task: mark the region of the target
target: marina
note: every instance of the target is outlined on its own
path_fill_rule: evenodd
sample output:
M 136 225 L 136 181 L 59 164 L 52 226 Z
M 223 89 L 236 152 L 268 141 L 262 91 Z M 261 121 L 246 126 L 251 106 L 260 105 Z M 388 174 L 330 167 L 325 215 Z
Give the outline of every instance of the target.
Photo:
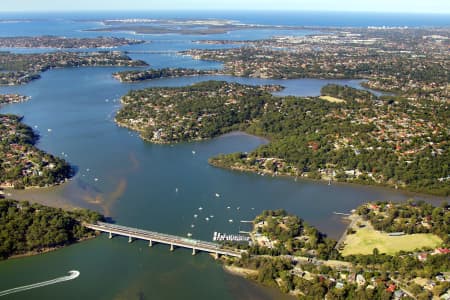
M 310 79 L 272 80 L 226 76 L 205 76 L 165 79 L 129 84 L 119 82 L 112 77 L 113 73 L 131 68 L 82 68 L 53 69 L 43 73 L 41 78 L 26 85 L 0 87 L 2 93 L 16 93 L 31 97 L 31 101 L 1 106 L 1 113 L 23 115 L 24 122 L 35 127 L 41 136 L 38 147 L 46 152 L 65 157 L 79 171 L 71 181 L 53 188 L 18 190 L 3 190 L 8 197 L 67 208 L 84 207 L 99 211 L 115 222 L 131 228 L 147 228 L 189 240 L 188 234 L 202 241 L 210 241 L 215 230 L 219 235 L 246 236 L 240 230 L 241 220 L 250 220 L 265 210 L 283 208 L 291 213 L 299 216 L 331 237 L 338 238 L 346 228 L 341 217 L 332 212 L 347 212 L 364 202 L 376 200 L 403 201 L 410 198 L 430 200 L 435 198 L 383 188 L 313 181 L 277 176 L 273 177 L 214 168 L 208 164 L 208 158 L 222 153 L 249 152 L 268 142 L 266 139 L 237 132 L 206 141 L 171 145 L 156 145 L 143 142 L 137 134 L 115 124 L 113 118 L 120 104 L 106 99 L 118 99 L 130 90 L 161 86 L 184 86 L 209 79 L 228 80 L 254 85 L 281 84 L 287 88 L 279 93 L 286 95 L 313 96 L 319 94 L 322 87 L 330 82 L 359 87 L 359 81 Z M 148 248 L 149 240 L 140 239 L 140 233 L 116 231 L 125 237 L 108 239 L 109 234 L 56 251 L 36 256 L 0 262 L 0 287 L 2 291 L 51 278 L 57 278 L 67 270 L 79 270 L 82 275 L 77 279 L 65 283 L 9 295 L 10 299 L 96 299 L 100 300 L 148 298 L 159 299 L 186 299 L 245 300 L 250 299 L 279 300 L 285 296 L 226 273 L 207 255 L 190 256 L 193 249 L 169 252 L 170 244 L 161 244 Z M 192 48 L 192 36 L 143 35 L 138 37 L 153 42 L 116 48 L 130 50 L 132 59 L 143 59 L 155 67 L 220 68 L 221 63 L 193 60 L 189 56 L 164 55 L 164 51 L 182 51 Z M 74 14 L 39 16 L 39 20 L 15 24 L 0 23 L 0 36 L 45 35 L 91 37 L 98 36 L 98 32 L 85 32 L 93 23 L 71 21 L 79 16 Z M 257 38 L 268 38 L 284 33 L 276 30 L 249 31 L 227 33 L 226 39 L 245 40 Z M 268 16 L 225 16 L 219 13 L 215 17 L 241 19 L 257 23 L 265 22 Z M 298 22 L 299 18 L 290 16 L 285 22 Z M 222 39 L 224 35 L 209 35 L 208 39 Z M 132 243 L 126 243 L 127 234 L 132 235 Z M 366 20 L 351 20 L 367 26 Z M 116 33 L 120 36 L 135 37 L 127 33 Z M 437 198 L 435 202 L 438 206 L 442 199 Z M 327 17 L 322 25 L 329 25 Z M 107 15 L 107 18 L 124 17 Z M 26 51 L 42 51 L 37 48 Z M 17 53 L 24 50 L 11 49 Z M 95 16 L 84 16 L 89 20 Z M 37 17 L 28 16 L 31 21 Z
M 250 237 L 248 236 L 239 235 L 233 234 L 229 234 L 217 232 L 214 232 L 213 237 L 213 241 L 224 241 L 243 242 L 250 242 Z

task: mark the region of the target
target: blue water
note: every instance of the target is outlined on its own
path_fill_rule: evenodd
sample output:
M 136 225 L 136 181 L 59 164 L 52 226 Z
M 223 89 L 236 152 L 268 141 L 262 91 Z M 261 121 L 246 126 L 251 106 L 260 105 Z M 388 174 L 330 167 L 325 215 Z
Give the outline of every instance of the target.
M 412 27 L 427 26 L 450 26 L 450 21 L 449 14 L 426 14 L 382 13 L 356 12 L 311 12 L 289 11 L 260 11 L 256 12 L 246 11 L 144 11 L 127 11 L 125 12 L 95 12 L 49 13 L 45 14 L 39 13 L 0 13 L 0 18 L 5 19 L 37 19 L 41 21 L 38 25 L 39 30 L 48 30 L 48 21 L 56 19 L 77 20 L 83 20 L 121 18 L 160 18 L 187 19 L 196 18 L 209 19 L 213 18 L 234 20 L 249 24 L 281 25 L 300 26 L 350 26 L 355 27 L 378 26 L 408 26 Z M 13 30 L 17 30 L 16 26 Z
M 146 144 L 134 132 L 116 126 L 112 119 L 120 106 L 118 99 L 131 89 L 158 86 L 183 86 L 204 80 L 217 79 L 252 84 L 280 84 L 286 87 L 279 95 L 294 95 L 311 96 L 318 95 L 322 86 L 331 82 L 359 87 L 359 81 L 303 79 L 299 80 L 270 80 L 213 76 L 178 78 L 169 78 L 133 84 L 123 84 L 112 78 L 111 74 L 126 68 L 74 68 L 52 70 L 42 74 L 42 78 L 23 86 L 0 87 L 0 93 L 13 92 L 33 96 L 29 102 L 0 107 L 0 112 L 24 115 L 24 122 L 36 128 L 42 136 L 38 146 L 44 150 L 66 159 L 79 170 L 75 178 L 65 185 L 47 190 L 12 192 L 18 198 L 40 201 L 62 206 L 71 205 L 92 208 L 104 213 L 122 224 L 181 235 L 191 232 L 197 238 L 209 240 L 213 231 L 238 232 L 240 219 L 252 219 L 264 209 L 286 208 L 336 238 L 346 227 L 332 211 L 347 211 L 364 202 L 371 200 L 403 200 L 420 196 L 384 189 L 351 185 L 329 185 L 319 182 L 267 177 L 215 168 L 208 165 L 207 159 L 215 154 L 239 151 L 250 151 L 266 141 L 257 137 L 239 134 L 228 135 L 200 143 L 185 143 L 172 146 Z M 178 250 L 170 254 L 166 246 L 158 245 L 150 249 L 141 241 L 129 245 L 122 237 L 109 240 L 103 237 L 48 254 L 0 263 L 0 291 L 65 275 L 68 270 L 77 269 L 82 273 L 76 280 L 12 295 L 11 299 L 272 299 L 281 299 L 281 295 L 256 286 L 249 282 L 225 274 L 217 263 L 203 253 L 193 258 L 188 250 Z M 331 25 L 336 22 L 342 25 L 355 24 L 359 26 L 378 25 L 362 15 L 294 14 L 251 15 L 239 13 L 142 13 L 108 14 L 21 15 L 3 14 L 3 18 L 27 18 L 40 19 L 30 22 L 0 23 L 0 36 L 39 35 L 47 34 L 82 37 L 96 36 L 100 34 L 81 30 L 99 26 L 93 22 L 75 22 L 71 20 L 110 17 L 198 17 L 229 18 L 249 23 L 297 25 Z M 105 33 L 101 34 L 144 39 L 150 43 L 119 48 L 123 50 L 152 52 L 130 55 L 146 61 L 153 67 L 184 67 L 204 69 L 221 68 L 221 63 L 199 61 L 175 54 L 179 50 L 213 46 L 193 44 L 192 41 L 200 38 L 247 39 L 268 37 L 281 33 L 276 30 L 251 31 L 243 30 L 221 35 L 202 36 L 158 35 L 135 35 L 128 33 Z M 386 21 L 420 25 L 446 23 L 439 17 L 422 19 L 414 15 L 401 17 L 394 20 L 393 16 L 371 16 L 381 25 L 395 25 Z M 13 49 L 17 52 L 37 52 L 43 49 Z M 306 34 L 310 31 L 300 31 L 295 34 Z M 204 217 L 214 215 L 208 222 Z

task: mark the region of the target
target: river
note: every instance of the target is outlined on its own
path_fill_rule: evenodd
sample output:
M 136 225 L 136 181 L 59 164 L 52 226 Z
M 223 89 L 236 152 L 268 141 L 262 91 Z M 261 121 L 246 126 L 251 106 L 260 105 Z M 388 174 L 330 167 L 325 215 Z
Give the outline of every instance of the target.
M 214 231 L 236 233 L 240 228 L 240 220 L 251 220 L 263 210 L 283 208 L 303 218 L 336 239 L 343 231 L 346 225 L 333 212 L 346 212 L 365 202 L 375 200 L 391 200 L 398 201 L 420 196 L 387 189 L 344 184 L 328 184 L 320 182 L 267 177 L 215 168 L 207 164 L 207 159 L 215 154 L 252 150 L 266 141 L 261 138 L 239 133 L 228 134 L 205 142 L 170 145 L 155 145 L 144 142 L 133 132 L 115 125 L 113 118 L 120 105 L 119 100 L 128 90 L 154 86 L 181 86 L 208 79 L 230 80 L 250 84 L 280 83 L 286 87 L 282 94 L 310 96 L 318 95 L 322 86 L 332 81 L 357 86 L 357 81 L 318 80 L 311 79 L 280 81 L 213 76 L 164 79 L 134 84 L 123 84 L 112 78 L 111 74 L 121 68 L 75 68 L 51 70 L 42 74 L 42 78 L 23 86 L 0 88 L 1 93 L 16 92 L 33 97 L 26 103 L 1 106 L 0 112 L 24 115 L 24 122 L 37 130 L 42 135 L 37 147 L 68 160 L 77 170 L 76 176 L 66 184 L 48 189 L 12 191 L 12 198 L 26 199 L 63 207 L 85 207 L 97 210 L 112 218 L 119 224 L 184 236 L 190 233 L 197 239 L 211 240 Z M 253 283 L 225 273 L 219 264 L 204 252 L 192 257 L 191 251 L 180 249 L 170 252 L 167 246 L 159 245 L 150 248 L 140 240 L 128 245 L 126 238 L 109 239 L 102 237 L 38 256 L 10 260 L 0 263 L 0 291 L 47 280 L 58 277 L 70 270 L 80 270 L 80 276 L 75 280 L 9 295 L 9 299 L 264 299 L 281 299 L 281 295 L 276 291 L 259 287 Z M 138 55 L 154 66 L 178 66 L 208 68 L 219 67 L 216 63 L 194 61 L 188 58 L 169 53 Z M 188 48 L 188 40 L 177 40 L 175 48 Z M 147 44 L 148 49 L 161 46 L 156 44 Z M 173 43 L 161 37 L 160 43 Z

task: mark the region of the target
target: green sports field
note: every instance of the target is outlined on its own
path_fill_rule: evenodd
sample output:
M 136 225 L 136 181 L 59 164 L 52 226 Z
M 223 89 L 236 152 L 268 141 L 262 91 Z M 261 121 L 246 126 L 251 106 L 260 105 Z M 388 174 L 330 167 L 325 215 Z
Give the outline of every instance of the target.
M 405 251 L 411 251 L 425 247 L 435 248 L 442 244 L 442 240 L 437 236 L 433 234 L 415 234 L 399 236 L 390 236 L 386 233 L 382 233 L 371 228 L 361 228 L 354 234 L 347 235 L 347 236 L 344 242 L 345 246 L 341 253 L 344 256 L 355 254 L 372 254 L 374 247 L 378 249 L 380 253 L 394 254 L 402 250 Z

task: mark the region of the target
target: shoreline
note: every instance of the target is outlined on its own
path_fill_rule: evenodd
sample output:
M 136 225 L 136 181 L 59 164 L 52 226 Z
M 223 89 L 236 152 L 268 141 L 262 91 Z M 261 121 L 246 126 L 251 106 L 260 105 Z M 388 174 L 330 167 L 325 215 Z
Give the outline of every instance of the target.
M 396 191 L 412 197 L 422 197 L 427 199 L 430 201 L 441 201 L 445 200 L 449 198 L 449 196 L 444 196 L 424 193 L 412 191 L 404 188 L 399 188 L 397 189 L 393 187 L 388 185 L 378 184 L 366 184 L 362 183 L 354 182 L 341 181 L 331 180 L 332 185 L 351 185 L 363 187 L 377 188 L 389 191 Z M 266 169 L 260 170 L 255 170 L 250 168 L 231 166 L 224 166 L 208 161 L 208 164 L 214 167 L 226 170 L 237 171 L 245 173 L 251 173 L 257 175 L 261 175 L 257 173 L 263 173 L 263 176 L 268 175 L 272 175 L 272 177 L 278 177 L 292 179 L 292 178 L 305 181 L 311 181 L 316 182 L 325 183 L 329 180 L 328 178 L 318 179 L 311 178 L 300 176 L 296 176 L 288 174 L 276 174 L 272 171 Z M 264 136 L 260 138 L 265 139 Z
M 0 190 L 9 191 L 7 190 L 24 190 L 37 189 L 41 190 L 43 189 L 50 188 L 63 185 L 63 184 L 67 183 L 70 179 L 74 177 L 75 176 L 71 176 L 64 179 L 59 182 L 54 183 L 50 185 L 38 186 L 35 185 L 31 186 L 26 186 L 22 189 L 15 189 L 14 186 L 15 185 L 4 185 L 0 184 Z
M 77 240 L 66 245 L 44 248 L 40 250 L 30 251 L 24 253 L 12 255 L 9 257 L 3 260 L 4 261 L 18 259 L 35 256 L 52 252 L 71 246 L 75 244 L 94 239 L 98 236 L 96 235 L 92 236 Z M 2 261 L 1 259 L 0 262 Z
M 242 277 L 246 279 L 253 279 L 250 277 L 254 276 L 256 276 L 258 275 L 258 271 L 253 269 L 238 267 L 231 265 L 227 265 L 226 266 L 225 261 L 220 262 L 222 263 L 223 270 L 228 273 L 233 275 Z
M 139 84 L 139 83 L 151 81 L 165 79 L 169 79 L 185 77 L 192 77 L 213 76 L 231 76 L 233 75 L 227 73 L 215 72 L 216 73 L 206 74 L 201 74 L 181 75 L 165 76 L 156 78 L 152 78 L 139 80 L 132 80 L 128 81 L 126 80 L 122 80 L 120 76 L 119 77 L 117 73 L 112 73 L 112 77 L 121 83 L 126 84 Z
M 68 182 L 64 184 L 46 187 L 40 187 L 23 189 L 19 190 L 13 188 L 3 189 L 4 195 L 4 199 L 7 199 L 19 201 L 27 201 L 30 203 L 35 203 L 50 207 L 56 208 L 60 208 L 64 210 L 70 211 L 78 209 L 93 209 L 87 206 L 82 206 L 76 205 L 76 203 L 72 201 L 67 197 L 59 194 L 59 192 L 70 183 Z M 46 195 L 51 193 L 51 196 Z
M 171 145 L 185 143 L 202 142 L 229 135 L 238 134 L 253 136 L 263 140 L 266 144 L 271 142 L 270 138 L 263 136 L 257 135 L 244 131 L 233 131 L 210 138 L 204 138 L 196 140 L 173 142 L 159 142 L 144 138 L 141 134 L 143 131 L 137 128 L 128 125 L 122 122 L 118 121 L 114 118 L 114 121 L 117 126 L 139 133 L 139 137 L 145 142 L 146 142 L 158 145 Z M 448 196 L 438 195 L 414 191 L 403 188 L 396 188 L 393 186 L 382 184 L 367 184 L 354 182 L 331 180 L 332 184 L 345 184 L 366 187 L 378 188 L 391 191 L 399 191 L 411 197 L 423 197 L 432 201 L 442 201 L 448 198 Z M 299 176 L 295 176 L 290 174 L 282 174 L 278 173 L 277 175 L 272 171 L 266 169 L 256 170 L 250 168 L 230 166 L 225 166 L 209 162 L 212 157 L 208 159 L 208 164 L 214 167 L 230 170 L 256 174 L 261 173 L 275 177 L 292 178 L 317 182 L 327 182 L 330 178 L 317 179 Z M 123 106 L 122 100 L 121 102 Z

